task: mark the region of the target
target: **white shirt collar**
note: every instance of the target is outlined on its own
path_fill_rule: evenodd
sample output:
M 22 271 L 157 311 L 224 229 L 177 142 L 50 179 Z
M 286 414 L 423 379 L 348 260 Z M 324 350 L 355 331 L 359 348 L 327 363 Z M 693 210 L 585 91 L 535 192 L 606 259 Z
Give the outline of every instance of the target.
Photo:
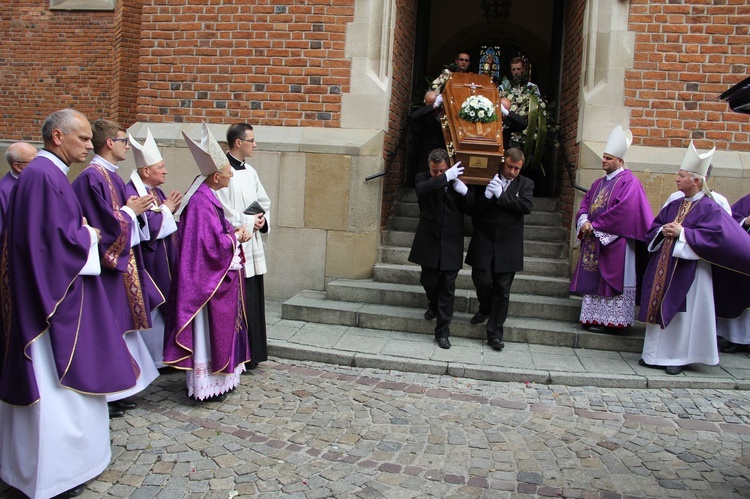
M 701 191 L 698 192 L 698 193 L 691 197 L 686 197 L 684 198 L 688 201 L 696 201 L 700 200 L 704 195 L 705 197 L 705 192 Z
M 51 161 L 67 176 L 70 168 L 58 157 L 52 153 L 48 151 L 44 150 L 40 150 L 37 155 L 48 159 Z
M 95 155 L 91 162 L 94 163 L 98 164 L 105 167 L 108 171 L 112 172 L 116 172 L 117 171 L 119 167 L 116 165 L 111 163 L 102 157 L 97 154 L 98 155 Z
M 622 166 L 615 171 L 609 174 L 606 174 L 605 177 L 608 180 L 610 180 L 616 176 L 621 172 L 625 170 L 624 169 Z

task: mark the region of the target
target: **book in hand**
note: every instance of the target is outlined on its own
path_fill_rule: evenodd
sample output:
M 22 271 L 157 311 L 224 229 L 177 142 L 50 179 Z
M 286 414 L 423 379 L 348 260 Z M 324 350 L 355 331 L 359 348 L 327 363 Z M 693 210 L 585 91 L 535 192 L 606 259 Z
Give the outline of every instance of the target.
M 244 210 L 244 214 L 249 215 L 265 214 L 266 212 L 258 202 L 257 200 L 256 200 Z

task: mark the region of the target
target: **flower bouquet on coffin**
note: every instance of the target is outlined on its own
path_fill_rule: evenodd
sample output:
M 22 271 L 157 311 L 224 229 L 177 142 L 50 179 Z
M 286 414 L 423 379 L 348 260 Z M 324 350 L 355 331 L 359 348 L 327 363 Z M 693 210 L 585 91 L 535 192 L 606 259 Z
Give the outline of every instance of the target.
M 498 117 L 493 103 L 488 98 L 481 95 L 472 95 L 463 102 L 460 108 L 458 115 L 461 119 L 475 124 L 476 128 L 476 132 L 478 136 L 483 136 L 490 130 L 485 131 L 482 124 L 497 121 Z

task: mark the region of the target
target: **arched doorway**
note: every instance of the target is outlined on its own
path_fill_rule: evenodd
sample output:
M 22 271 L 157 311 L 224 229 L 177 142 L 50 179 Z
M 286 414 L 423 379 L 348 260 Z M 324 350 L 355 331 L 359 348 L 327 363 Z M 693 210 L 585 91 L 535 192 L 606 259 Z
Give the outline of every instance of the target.
M 537 84 L 543 96 L 549 101 L 558 101 L 562 53 L 562 30 L 564 0 L 511 0 L 508 19 L 488 19 L 482 6 L 489 3 L 481 0 L 466 0 L 458 4 L 451 0 L 419 0 L 412 100 L 416 106 L 421 105 L 424 94 L 432 80 L 446 67 L 454 61 L 458 52 L 468 52 L 472 60 L 471 71 L 477 72 L 481 46 L 494 46 L 500 48 L 500 60 L 501 74 L 510 77 L 510 60 L 520 54 L 526 56 L 532 65 L 531 81 Z M 539 171 L 526 171 L 527 175 L 535 181 L 535 196 L 552 196 L 556 194 L 556 168 L 554 154 L 552 150 L 547 156 L 544 175 Z M 407 183 L 413 181 L 414 169 L 419 159 L 414 155 L 416 149 L 410 141 Z

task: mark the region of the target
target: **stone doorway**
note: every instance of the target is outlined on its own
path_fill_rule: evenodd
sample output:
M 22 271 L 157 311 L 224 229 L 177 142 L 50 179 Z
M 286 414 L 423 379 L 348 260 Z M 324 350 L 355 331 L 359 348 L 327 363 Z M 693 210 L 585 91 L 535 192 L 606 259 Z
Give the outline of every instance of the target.
M 510 77 L 510 60 L 520 54 L 526 56 L 532 65 L 531 81 L 538 85 L 541 93 L 548 101 L 558 102 L 561 71 L 564 0 L 511 0 L 508 19 L 486 19 L 482 5 L 496 3 L 479 0 L 468 0 L 458 3 L 451 0 L 419 0 L 418 5 L 412 101 L 415 109 L 422 104 L 422 100 L 430 82 L 448 65 L 453 63 L 458 51 L 468 52 L 472 59 L 470 70 L 477 73 L 481 46 L 499 46 L 501 75 Z M 557 195 L 557 166 L 554 151 L 549 150 L 546 155 L 544 165 L 545 175 L 539 170 L 524 172 L 536 182 L 535 196 L 549 197 Z M 419 160 L 415 143 L 420 139 L 412 132 L 409 142 L 406 185 L 411 187 Z

